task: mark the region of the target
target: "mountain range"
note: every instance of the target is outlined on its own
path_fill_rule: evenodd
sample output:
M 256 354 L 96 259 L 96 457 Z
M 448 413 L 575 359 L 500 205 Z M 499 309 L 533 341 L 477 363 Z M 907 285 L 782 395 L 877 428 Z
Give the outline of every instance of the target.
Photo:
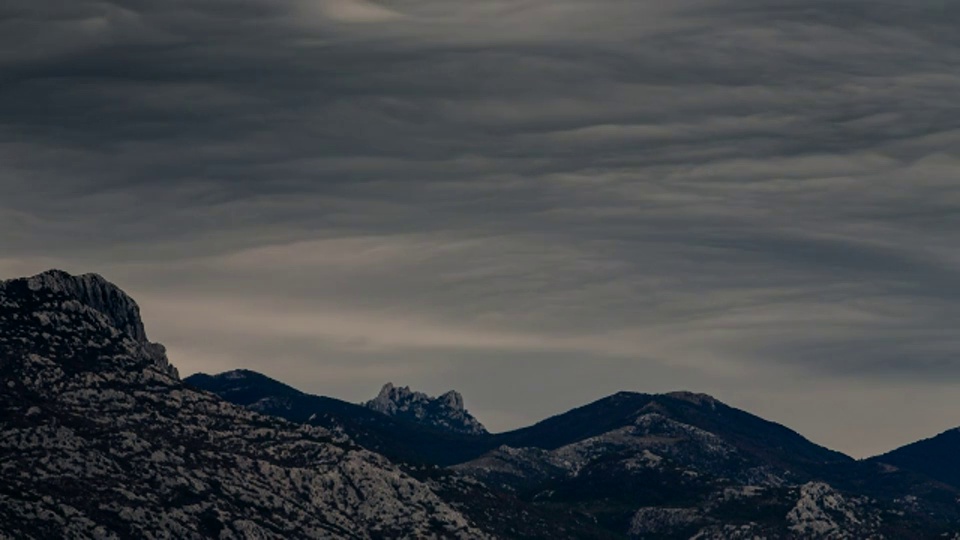
M 0 538 L 865 538 L 960 538 L 960 431 L 953 430 L 867 460 L 857 460 L 813 443 L 795 432 L 702 394 L 621 392 L 518 430 L 491 434 L 464 408 L 463 399 L 455 390 L 436 397 L 387 383 L 376 397 L 362 404 L 309 394 L 248 369 L 180 378 L 161 345 L 149 341 L 135 300 L 95 273 L 77 276 L 56 270 L 0 283 Z
M 397 461 L 432 466 L 481 481 L 487 489 L 540 507 L 561 508 L 590 518 L 599 537 L 674 538 L 808 538 L 923 538 L 958 529 L 960 485 L 887 463 L 882 458 L 860 461 L 813 443 L 788 428 L 726 405 L 707 395 L 682 392 L 656 395 L 622 392 L 516 431 L 468 435 L 384 415 L 371 417 L 362 405 L 306 394 L 256 372 L 239 370 L 217 375 L 193 375 L 186 382 L 224 397 L 265 413 L 310 424 L 341 428 L 349 437 Z

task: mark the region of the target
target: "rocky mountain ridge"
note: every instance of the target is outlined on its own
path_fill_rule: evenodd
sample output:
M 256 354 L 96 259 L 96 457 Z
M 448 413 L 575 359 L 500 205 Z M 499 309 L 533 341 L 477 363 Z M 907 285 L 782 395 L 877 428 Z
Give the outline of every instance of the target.
M 488 537 L 425 485 L 381 456 L 361 448 L 341 434 L 262 415 L 184 385 L 156 347 L 147 342 L 133 302 L 102 278 L 50 272 L 32 278 L 0 282 L 0 527 L 0 538 L 386 538 L 390 537 L 477 538 Z
M 922 538 L 949 532 L 960 520 L 955 502 L 960 492 L 921 475 L 895 471 L 867 462 L 861 462 L 813 443 L 785 427 L 734 409 L 707 395 L 683 392 L 655 395 L 621 392 L 514 432 L 445 438 L 416 424 L 381 415 L 383 421 L 398 422 L 387 427 L 373 418 L 357 422 L 316 400 L 332 399 L 300 393 L 284 384 L 248 371 L 241 377 L 204 376 L 195 381 L 230 400 L 242 396 L 260 411 L 322 425 L 340 426 L 358 440 L 373 441 L 380 453 L 441 467 L 455 478 L 479 482 L 484 488 L 473 495 L 491 493 L 515 506 L 525 504 L 538 509 L 585 517 L 593 526 L 569 538 Z M 469 514 L 477 506 L 469 501 L 457 507 Z M 292 390 L 301 397 L 288 401 L 270 396 L 289 396 Z M 419 446 L 408 441 L 420 439 L 429 442 Z
M 487 433 L 486 429 L 465 409 L 462 396 L 453 389 L 435 398 L 429 396 L 424 393 L 411 390 L 408 386 L 398 387 L 388 382 L 382 388 L 377 397 L 363 404 L 370 409 L 388 415 L 406 419 L 419 424 L 456 433 L 479 435 Z
M 0 287 L 6 291 L 7 300 L 0 308 L 11 309 L 19 307 L 9 299 L 17 297 L 24 298 L 57 296 L 62 301 L 47 304 L 39 303 L 32 314 L 46 330 L 58 330 L 61 325 L 70 325 L 72 315 L 81 315 L 94 320 L 106 330 L 117 335 L 123 335 L 130 339 L 140 354 L 150 359 L 156 367 L 174 377 L 179 377 L 176 369 L 167 359 L 165 348 L 160 344 L 149 341 L 141 319 L 139 307 L 135 301 L 119 288 L 101 276 L 93 273 L 74 276 L 61 270 L 53 269 L 31 277 L 0 281 Z M 95 327 L 87 322 L 86 330 L 91 330 Z M 41 332 L 41 338 L 50 332 Z M 28 339 L 22 335 L 21 340 Z
M 490 449 L 480 437 L 451 431 L 442 427 L 435 427 L 401 417 L 384 414 L 362 405 L 328 397 L 307 394 L 266 376 L 249 370 L 234 370 L 216 375 L 195 374 L 185 379 L 186 383 L 200 389 L 212 392 L 229 401 L 262 413 L 281 417 L 294 422 L 301 422 L 343 432 L 363 446 L 382 454 L 393 460 L 416 465 L 447 465 L 471 459 Z

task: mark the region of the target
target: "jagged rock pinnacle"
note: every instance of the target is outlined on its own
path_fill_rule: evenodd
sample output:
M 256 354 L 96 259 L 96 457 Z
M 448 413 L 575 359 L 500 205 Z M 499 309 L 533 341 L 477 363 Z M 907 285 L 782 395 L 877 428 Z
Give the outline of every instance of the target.
M 366 407 L 379 412 L 413 421 L 417 423 L 458 433 L 479 434 L 487 433 L 486 429 L 465 409 L 462 396 L 457 392 L 452 390 L 436 398 L 431 397 L 421 392 L 412 391 L 408 386 L 400 387 L 388 382 L 382 388 L 376 398 L 365 403 Z

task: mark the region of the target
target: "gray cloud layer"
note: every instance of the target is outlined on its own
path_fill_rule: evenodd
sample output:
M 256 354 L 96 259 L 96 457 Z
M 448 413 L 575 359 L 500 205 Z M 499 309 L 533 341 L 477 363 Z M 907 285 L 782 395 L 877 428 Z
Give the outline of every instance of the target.
M 960 241 L 960 70 L 959 6 L 940 1 L 787 0 L 571 1 L 171 0 L 13 0 L 0 7 L 0 269 L 8 276 L 55 266 L 107 274 L 140 299 L 152 337 L 167 343 L 182 373 L 244 365 L 325 393 L 359 401 L 388 379 L 436 391 L 457 386 L 486 423 L 503 429 L 617 390 L 699 389 L 796 427 L 816 440 L 862 455 L 960 424 L 958 341 Z

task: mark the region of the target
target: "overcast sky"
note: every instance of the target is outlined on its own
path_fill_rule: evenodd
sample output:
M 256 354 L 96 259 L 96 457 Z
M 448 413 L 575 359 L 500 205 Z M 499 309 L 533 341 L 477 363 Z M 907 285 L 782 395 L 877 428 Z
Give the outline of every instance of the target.
M 52 268 L 103 274 L 139 300 L 151 339 L 162 342 L 183 375 L 250 367 L 309 391 L 357 401 L 372 397 L 386 380 L 434 393 L 456 387 L 478 418 L 494 431 L 517 427 L 620 390 L 704 392 L 800 431 L 813 440 L 857 456 L 871 455 L 960 424 L 960 3 L 948 0 L 263 0 L 6 0 L 0 4 L 0 277 L 14 277 Z

